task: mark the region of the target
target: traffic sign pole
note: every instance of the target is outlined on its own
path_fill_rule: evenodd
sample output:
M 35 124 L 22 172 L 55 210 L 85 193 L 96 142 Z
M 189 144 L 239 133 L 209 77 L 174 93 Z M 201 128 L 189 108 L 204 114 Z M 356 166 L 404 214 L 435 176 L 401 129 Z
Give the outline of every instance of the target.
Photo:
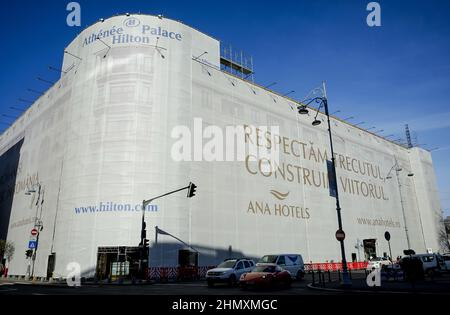
M 391 263 L 393 262 L 392 251 L 391 252 L 391 247 L 390 243 L 391 237 L 390 233 L 387 231 L 386 230 L 384 237 L 385 235 L 385 239 L 387 240 L 389 248 L 390 256 Z

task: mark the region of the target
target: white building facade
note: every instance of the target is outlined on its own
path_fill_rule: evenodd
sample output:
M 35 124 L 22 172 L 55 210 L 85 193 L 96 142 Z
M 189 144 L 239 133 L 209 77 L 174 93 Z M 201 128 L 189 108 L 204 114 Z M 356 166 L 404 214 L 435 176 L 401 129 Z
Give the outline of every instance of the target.
M 156 201 L 154 210 L 146 213 L 151 266 L 177 266 L 178 250 L 186 246 L 165 235 L 159 235 L 157 245 L 154 236 L 155 226 L 177 237 L 199 251 L 199 265 L 214 265 L 229 256 L 259 257 L 266 254 L 301 253 L 306 262 L 340 261 L 340 246 L 335 237 L 337 222 L 335 199 L 329 195 L 326 160 L 330 158 L 328 133 L 325 122 L 316 128 L 311 125 L 314 114 L 299 116 L 294 101 L 220 70 L 220 42 L 177 21 L 148 15 L 123 15 L 101 21 L 84 30 L 65 50 L 62 78 L 34 103 L 0 138 L 2 183 L 0 201 L 3 228 L 17 249 L 9 265 L 9 275 L 26 275 L 33 263 L 24 256 L 37 218 L 42 224 L 33 272 L 37 276 L 66 277 L 68 263 L 79 262 L 84 276 L 93 276 L 99 268 L 100 248 L 136 247 L 140 241 L 142 200 L 185 186 L 192 181 L 198 186 L 197 195 L 189 200 L 183 192 Z M 440 207 L 431 155 L 420 148 L 407 149 L 333 117 L 331 122 L 336 153 L 338 184 L 340 194 L 347 259 L 365 260 L 366 255 L 390 255 L 384 235 L 387 230 L 391 235 L 392 256 L 399 256 L 409 246 L 418 252 L 439 251 L 438 243 Z M 279 128 L 280 162 L 276 169 L 267 172 L 260 161 L 175 161 L 171 152 L 175 142 L 173 131 L 184 125 L 194 132 L 194 122 L 201 120 L 203 126 L 274 126 Z

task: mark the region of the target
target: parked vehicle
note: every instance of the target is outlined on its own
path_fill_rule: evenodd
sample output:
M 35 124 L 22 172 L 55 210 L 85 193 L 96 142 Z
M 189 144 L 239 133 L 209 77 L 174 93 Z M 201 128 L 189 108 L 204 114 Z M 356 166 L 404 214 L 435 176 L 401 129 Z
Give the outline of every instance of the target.
M 381 275 L 382 279 L 384 278 L 385 280 L 394 279 L 394 280 L 403 278 L 404 276 L 404 272 L 401 267 L 399 263 L 391 263 L 393 264 L 386 265 L 382 265 L 381 268 Z
M 446 266 L 447 273 L 448 272 L 450 272 L 450 254 L 446 254 L 442 255 L 442 257 Z
M 305 272 L 303 259 L 301 255 L 297 254 L 281 254 L 279 255 L 267 255 L 263 257 L 257 262 L 263 264 L 275 264 L 281 267 L 289 272 L 293 278 L 300 280 L 304 278 Z
M 249 272 L 255 267 L 254 261 L 249 259 L 227 259 L 215 268 L 207 271 L 206 276 L 208 286 L 212 287 L 217 283 L 228 283 L 231 287 L 237 284 L 242 274 Z
M 435 275 L 436 273 L 443 272 L 447 270 L 446 264 L 442 256 L 438 254 L 415 254 L 417 255 L 413 255 L 404 257 L 403 260 L 407 257 L 415 258 L 421 260 L 422 264 L 423 271 L 426 275 L 431 276 Z
M 424 273 L 423 263 L 421 259 L 418 257 L 414 255 L 409 255 L 411 256 L 406 256 L 401 259 L 399 263 L 404 274 L 404 278 L 408 281 L 410 281 L 415 282 L 415 281 L 424 279 L 425 274 Z
M 276 264 L 262 264 L 258 263 L 257 265 L 251 272 L 245 273 L 240 277 L 240 282 L 241 287 L 245 289 L 251 287 L 262 287 L 270 289 L 278 287 L 290 287 L 292 282 L 292 277 L 289 271 L 282 268 Z
M 376 258 L 372 258 L 368 263 L 366 270 L 371 271 L 374 269 L 378 269 L 381 268 L 386 265 L 391 265 L 392 263 L 388 258 L 380 257 L 374 257 Z

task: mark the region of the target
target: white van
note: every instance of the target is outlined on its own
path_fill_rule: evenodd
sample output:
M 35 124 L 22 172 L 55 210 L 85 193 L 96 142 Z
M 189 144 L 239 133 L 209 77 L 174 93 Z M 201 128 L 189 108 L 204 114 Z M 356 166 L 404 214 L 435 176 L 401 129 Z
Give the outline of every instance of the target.
M 447 270 L 446 264 L 442 256 L 438 254 L 415 254 L 417 255 L 413 255 L 410 257 L 418 258 L 421 260 L 425 274 L 431 276 L 438 272 L 442 272 Z
M 442 256 L 442 257 L 445 263 L 447 272 L 450 272 L 450 254 L 445 254 L 443 255 Z
M 301 255 L 297 254 L 281 254 L 279 255 L 266 255 L 261 258 L 257 263 L 272 263 L 276 264 L 286 270 L 290 272 L 291 276 L 299 280 L 303 279 L 305 272 L 303 259 Z

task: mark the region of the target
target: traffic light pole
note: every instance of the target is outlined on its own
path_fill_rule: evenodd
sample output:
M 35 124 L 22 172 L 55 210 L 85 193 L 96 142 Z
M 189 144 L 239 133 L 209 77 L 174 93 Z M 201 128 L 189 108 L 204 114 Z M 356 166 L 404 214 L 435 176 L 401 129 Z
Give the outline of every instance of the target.
M 188 190 L 188 194 L 187 197 L 190 198 L 194 196 L 196 191 L 197 186 L 191 182 L 188 186 L 178 189 L 156 197 L 152 198 L 148 200 L 143 200 L 142 205 L 142 211 L 141 234 L 141 241 L 139 245 L 140 249 L 139 273 L 139 276 L 143 278 L 144 274 L 145 267 L 144 265 L 146 249 L 148 248 L 148 244 L 146 244 L 146 226 L 145 217 L 146 207 L 156 200 L 164 197 L 184 190 Z

